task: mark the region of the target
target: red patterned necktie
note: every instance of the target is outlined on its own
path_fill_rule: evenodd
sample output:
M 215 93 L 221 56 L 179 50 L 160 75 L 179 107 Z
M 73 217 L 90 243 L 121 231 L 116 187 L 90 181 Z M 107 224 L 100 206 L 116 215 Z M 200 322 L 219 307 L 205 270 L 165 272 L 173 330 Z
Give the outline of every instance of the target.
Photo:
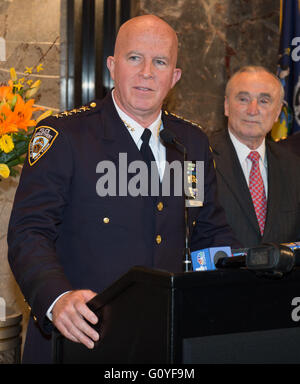
M 252 161 L 252 165 L 249 178 L 249 188 L 260 229 L 261 235 L 263 235 L 266 217 L 266 213 L 267 205 L 265 190 L 259 166 L 259 160 L 260 156 L 257 151 L 251 151 L 247 157 Z

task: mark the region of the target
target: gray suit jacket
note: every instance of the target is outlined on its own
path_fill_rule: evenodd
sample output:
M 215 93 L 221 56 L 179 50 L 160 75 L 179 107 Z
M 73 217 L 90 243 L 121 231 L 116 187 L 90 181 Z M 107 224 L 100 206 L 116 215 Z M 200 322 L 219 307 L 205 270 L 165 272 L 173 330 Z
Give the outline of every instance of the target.
M 266 150 L 268 165 L 268 202 L 266 223 L 263 238 L 260 234 L 259 228 L 248 186 L 241 167 L 235 150 L 230 138 L 227 129 L 213 135 L 210 140 L 217 173 L 217 177 L 219 194 L 219 199 L 225 210 L 228 222 L 231 226 L 240 242 L 246 247 L 254 246 L 264 242 L 275 242 L 279 243 L 290 242 L 300 240 L 300 159 L 294 155 L 289 153 L 277 143 L 266 140 Z

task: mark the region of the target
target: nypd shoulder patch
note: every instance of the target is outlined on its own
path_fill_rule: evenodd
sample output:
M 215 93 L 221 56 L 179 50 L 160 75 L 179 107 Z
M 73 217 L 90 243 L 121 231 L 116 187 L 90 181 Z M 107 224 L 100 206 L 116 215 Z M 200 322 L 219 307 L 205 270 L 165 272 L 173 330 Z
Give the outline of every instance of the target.
M 34 165 L 48 150 L 51 146 L 58 135 L 58 132 L 54 128 L 47 126 L 39 126 L 35 131 L 30 141 L 29 145 L 29 149 L 28 159 L 30 166 Z

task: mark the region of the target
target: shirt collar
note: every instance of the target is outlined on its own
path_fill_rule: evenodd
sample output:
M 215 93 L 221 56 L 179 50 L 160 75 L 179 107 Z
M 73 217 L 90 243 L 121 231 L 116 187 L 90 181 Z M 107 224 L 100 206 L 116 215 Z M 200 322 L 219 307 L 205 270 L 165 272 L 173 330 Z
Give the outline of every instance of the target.
M 242 143 L 231 133 L 229 129 L 228 128 L 228 132 L 231 140 L 235 148 L 237 155 L 239 159 L 240 163 L 243 163 L 247 158 L 249 154 L 252 150 Z M 257 151 L 260 155 L 260 157 L 264 165 L 266 165 L 266 152 L 265 139 L 264 137 L 263 141 L 260 146 L 256 149 L 254 150 Z
M 137 122 L 129 116 L 122 110 L 119 108 L 114 98 L 114 89 L 112 92 L 112 96 L 113 102 L 119 116 L 124 123 L 136 144 L 137 144 L 141 137 L 144 131 L 144 127 L 143 127 Z M 155 140 L 155 142 L 158 142 L 158 131 L 161 127 L 161 115 L 162 113 L 161 110 L 155 121 L 148 127 L 151 131 L 152 133 L 151 140 Z

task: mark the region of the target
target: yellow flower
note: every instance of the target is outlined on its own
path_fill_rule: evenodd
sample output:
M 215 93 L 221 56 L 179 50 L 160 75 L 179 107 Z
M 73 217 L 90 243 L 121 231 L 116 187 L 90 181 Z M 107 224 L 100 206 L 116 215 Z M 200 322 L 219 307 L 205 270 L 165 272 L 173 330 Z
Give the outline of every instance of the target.
M 14 148 L 14 144 L 11 136 L 7 134 L 4 134 L 0 139 L 0 149 L 6 153 L 7 153 L 11 152 Z
M 43 70 L 45 69 L 41 67 L 44 65 L 42 64 L 41 62 L 36 68 L 37 72 L 39 72 Z
M 27 81 L 27 84 L 30 86 L 33 82 L 33 80 L 31 79 Z
M 17 77 L 16 72 L 14 67 L 10 68 L 10 73 L 11 79 L 12 81 L 16 81 L 17 79 Z
M 40 86 L 41 82 L 42 81 L 38 80 L 34 82 L 30 87 L 31 88 L 27 90 L 25 94 L 25 99 L 29 99 L 34 96 L 37 92 Z
M 8 178 L 10 174 L 10 170 L 8 166 L 5 164 L 1 163 L 0 166 L 0 176 L 4 178 Z
M 41 82 L 41 80 L 36 80 L 31 86 L 30 88 L 38 88 L 40 86 Z
M 23 85 L 19 82 L 18 83 L 13 85 L 13 87 L 17 88 L 18 92 L 19 92 L 22 87 L 23 89 Z
M 25 67 L 26 69 L 24 73 L 26 73 L 31 74 L 32 72 L 33 67 L 26 67 L 28 66 Z

